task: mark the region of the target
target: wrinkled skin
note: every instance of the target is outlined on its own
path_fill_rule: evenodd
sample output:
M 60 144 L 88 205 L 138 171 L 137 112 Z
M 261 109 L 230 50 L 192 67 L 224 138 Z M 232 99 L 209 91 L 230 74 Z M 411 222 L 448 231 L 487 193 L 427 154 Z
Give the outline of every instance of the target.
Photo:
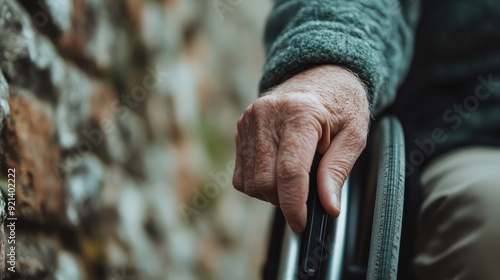
M 299 233 L 303 231 L 307 218 L 307 209 L 306 204 L 310 168 L 316 151 L 324 155 L 318 169 L 318 191 L 322 205 L 329 214 L 335 217 L 340 213 L 340 194 L 341 188 L 357 159 L 366 145 L 370 116 L 367 94 L 360 80 L 350 72 L 340 67 L 327 65 L 314 68 L 298 74 L 272 90 L 249 106 L 238 121 L 238 133 L 236 137 L 237 156 L 233 180 L 233 184 L 236 189 L 250 196 L 267 201 L 281 208 L 288 223 L 293 231 Z

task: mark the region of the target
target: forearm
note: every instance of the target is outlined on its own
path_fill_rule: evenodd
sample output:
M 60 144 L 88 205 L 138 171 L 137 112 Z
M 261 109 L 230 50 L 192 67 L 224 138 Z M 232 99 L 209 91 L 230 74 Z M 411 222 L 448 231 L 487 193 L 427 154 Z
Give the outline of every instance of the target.
M 409 6 L 399 9 L 399 2 L 394 0 L 379 1 L 343 0 L 332 1 L 326 0 L 310 0 L 306 1 L 290 0 L 277 1 L 269 18 L 266 30 L 266 45 L 268 56 L 264 74 L 260 86 L 261 93 L 281 83 L 294 75 L 314 66 L 326 64 L 340 65 L 354 72 L 367 85 L 372 112 L 376 113 L 393 100 L 397 87 L 404 77 L 409 65 L 412 51 L 413 34 L 418 8 L 417 1 L 405 1 Z

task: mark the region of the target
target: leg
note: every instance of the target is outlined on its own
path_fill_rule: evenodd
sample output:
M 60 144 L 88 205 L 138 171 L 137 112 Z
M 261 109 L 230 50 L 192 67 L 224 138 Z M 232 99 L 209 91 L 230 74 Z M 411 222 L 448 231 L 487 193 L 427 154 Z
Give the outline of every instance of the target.
M 500 275 L 500 222 L 500 148 L 471 147 L 457 150 L 444 155 L 432 162 L 424 171 L 421 178 L 423 189 L 424 198 L 417 224 L 418 229 L 417 234 L 416 255 L 414 259 L 414 265 L 417 279 L 499 279 Z

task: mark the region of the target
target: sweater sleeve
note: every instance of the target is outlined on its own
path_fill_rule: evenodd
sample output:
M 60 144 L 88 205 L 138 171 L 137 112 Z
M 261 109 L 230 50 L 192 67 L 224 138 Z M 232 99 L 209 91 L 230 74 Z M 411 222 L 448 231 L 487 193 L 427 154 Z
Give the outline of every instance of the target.
M 268 19 L 265 34 L 265 39 L 267 58 L 259 89 L 261 94 L 298 73 L 316 65 L 333 64 L 345 67 L 358 75 L 368 88 L 371 107 L 374 114 L 380 111 L 394 100 L 397 88 L 404 78 L 411 62 L 414 35 L 420 6 L 417 0 L 275 0 L 274 7 Z

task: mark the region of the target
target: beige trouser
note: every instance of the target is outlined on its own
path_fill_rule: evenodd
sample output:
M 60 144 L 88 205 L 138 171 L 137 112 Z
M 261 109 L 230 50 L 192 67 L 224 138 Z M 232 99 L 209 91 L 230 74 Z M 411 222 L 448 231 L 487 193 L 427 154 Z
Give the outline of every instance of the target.
M 500 148 L 470 147 L 450 152 L 434 160 L 424 171 L 421 178 L 424 195 L 424 199 L 417 222 L 418 230 L 414 266 L 417 279 L 427 280 L 438 279 L 470 279 L 479 280 L 500 279 Z

